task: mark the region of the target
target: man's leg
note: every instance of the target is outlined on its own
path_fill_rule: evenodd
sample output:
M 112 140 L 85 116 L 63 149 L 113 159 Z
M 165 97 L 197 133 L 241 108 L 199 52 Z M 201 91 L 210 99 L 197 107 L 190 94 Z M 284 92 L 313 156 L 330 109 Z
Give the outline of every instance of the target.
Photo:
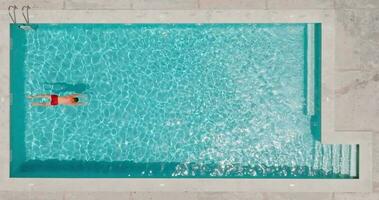
M 41 95 L 29 96 L 27 97 L 29 98 L 49 98 L 52 96 L 49 94 L 39 94 Z
M 49 103 L 37 103 L 35 102 L 30 105 L 35 106 L 51 106 L 51 104 Z

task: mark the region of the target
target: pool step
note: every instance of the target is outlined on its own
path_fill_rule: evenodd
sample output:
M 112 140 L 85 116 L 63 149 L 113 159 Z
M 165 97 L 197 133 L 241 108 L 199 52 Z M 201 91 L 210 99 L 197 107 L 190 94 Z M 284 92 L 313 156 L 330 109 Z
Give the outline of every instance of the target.
M 315 66 L 314 68 L 315 62 L 315 24 L 308 24 L 307 27 L 307 53 L 306 58 L 307 56 L 306 65 L 307 69 L 306 70 L 307 74 L 306 75 L 306 92 L 306 107 L 307 115 L 311 115 L 310 116 L 314 115 L 314 92 L 315 82 L 314 84 L 315 78 Z
M 316 144 L 315 149 L 315 155 L 313 168 L 316 170 L 321 170 L 325 175 L 332 174 L 355 177 L 357 176 L 357 152 L 358 150 L 357 145 L 339 145 L 341 144 L 328 145 Z
M 341 166 L 342 168 L 341 161 L 341 149 L 342 151 L 341 145 L 335 145 L 337 144 L 333 145 L 332 146 L 332 168 L 333 172 L 339 174 L 341 171 Z
M 332 164 L 331 160 L 332 162 L 331 146 L 327 145 L 323 145 L 322 148 L 322 155 L 323 153 L 322 160 L 322 168 L 321 168 L 324 172 L 328 173 L 332 171 Z
M 343 145 L 341 151 L 341 174 L 349 174 L 350 172 L 350 163 L 349 159 L 350 155 L 350 146 L 346 145 Z
M 350 153 L 350 176 L 356 177 L 358 174 L 356 173 L 358 173 L 357 169 L 358 165 L 357 163 L 358 159 L 357 152 L 358 154 L 358 149 L 357 145 L 352 145 Z

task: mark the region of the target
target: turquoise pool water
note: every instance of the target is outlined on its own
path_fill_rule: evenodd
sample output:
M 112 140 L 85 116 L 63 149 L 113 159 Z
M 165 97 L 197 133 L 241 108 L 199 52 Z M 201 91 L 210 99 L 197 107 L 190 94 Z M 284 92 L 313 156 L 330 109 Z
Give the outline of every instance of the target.
M 12 153 L 11 176 L 18 177 L 168 177 L 295 178 L 352 178 L 357 177 L 354 157 L 357 151 L 357 145 L 324 145 L 320 143 L 320 25 L 295 24 L 83 24 L 34 24 L 35 31 L 24 31 L 11 24 L 12 45 L 11 56 L 11 90 L 13 97 L 11 112 L 11 143 Z M 53 94 L 66 95 L 79 92 L 86 95 L 79 100 L 89 103 L 85 106 L 32 107 L 26 95 Z M 313 40 L 308 40 L 311 26 Z

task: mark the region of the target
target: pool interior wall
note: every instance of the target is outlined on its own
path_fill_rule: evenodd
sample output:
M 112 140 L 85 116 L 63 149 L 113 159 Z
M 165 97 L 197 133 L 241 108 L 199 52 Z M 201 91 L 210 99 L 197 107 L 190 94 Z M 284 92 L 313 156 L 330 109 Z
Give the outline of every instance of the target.
M 354 176 L 329 173 L 325 174 L 322 170 L 316 170 L 301 166 L 297 166 L 298 170 L 293 171 L 293 167 L 280 166 L 281 170 L 289 172 L 285 175 L 278 173 L 269 173 L 264 176 L 236 175 L 230 174 L 227 176 L 208 176 L 215 166 L 209 164 L 201 168 L 195 163 L 190 163 L 186 166 L 194 173 L 188 176 L 172 176 L 173 171 L 183 163 L 176 162 L 158 162 L 140 163 L 124 161 L 115 161 L 111 162 L 99 161 L 86 161 L 76 160 L 64 161 L 56 159 L 48 160 L 26 160 L 25 137 L 26 112 L 25 107 L 25 66 L 24 62 L 25 58 L 25 50 L 26 39 L 25 32 L 18 28 L 18 24 L 10 25 L 11 34 L 10 85 L 11 101 L 10 118 L 11 150 L 10 177 L 25 177 L 66 178 L 161 178 L 319 178 L 358 178 L 358 172 Z M 315 83 L 314 114 L 311 119 L 312 135 L 316 140 L 320 140 L 321 136 L 320 129 L 321 131 L 321 24 L 315 24 L 315 71 L 314 75 Z M 240 170 L 248 172 L 254 170 L 258 172 L 262 170 L 262 166 L 245 166 Z M 270 166 L 263 167 L 270 172 Z M 311 170 L 314 176 L 307 176 Z M 146 171 L 153 173 L 140 173 Z M 37 27 L 37 24 L 31 26 Z M 272 172 L 275 171 L 273 166 Z M 359 154 L 357 149 L 356 154 Z

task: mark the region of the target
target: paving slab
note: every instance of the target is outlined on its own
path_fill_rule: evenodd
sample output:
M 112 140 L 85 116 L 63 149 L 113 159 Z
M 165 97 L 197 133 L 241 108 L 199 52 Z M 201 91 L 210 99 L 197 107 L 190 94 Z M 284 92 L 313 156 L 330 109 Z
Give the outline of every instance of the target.
M 379 48 L 376 47 L 379 45 L 379 9 L 340 9 L 336 11 L 336 62 L 336 70 L 364 70 L 379 69 L 379 57 L 377 56 L 379 53 Z
M 197 196 L 198 200 L 305 200 L 303 199 L 312 200 L 332 200 L 332 197 L 333 193 L 307 193 L 309 192 L 303 193 L 217 193 L 212 192 L 208 193 L 198 193 Z
M 64 200 L 102 200 L 106 199 L 113 200 L 129 200 L 133 199 L 133 194 L 128 192 L 66 192 L 64 195 Z
M 130 195 L 131 199 L 136 199 L 134 200 L 140 199 L 159 200 L 165 200 L 170 199 L 177 200 L 175 199 L 186 200 L 197 200 L 197 193 L 195 192 L 161 192 L 163 193 L 157 192 L 151 192 L 153 193 L 147 192 L 139 192 L 141 193 L 136 192 L 138 193 L 133 193 Z
M 66 192 L 64 195 L 64 200 L 102 200 L 106 199 L 119 200 L 140 200 L 138 199 L 145 200 L 145 199 L 152 200 L 169 200 L 173 199 L 188 200 L 197 199 L 197 193 L 183 192 Z
M 9 39 L 5 40 L 0 42 L 0 85 L 3 87 L 0 87 L 0 128 L 1 126 L 0 133 L 6 133 L 9 128 L 9 69 Z M 9 151 L 9 145 L 6 141 L 6 136 L 2 136 L 0 140 L 0 160 L 8 160 L 9 154 L 5 153 Z M 0 38 L 9 38 L 9 30 L 8 25 L 2 25 L 0 28 Z M 0 12 L 0 22 L 4 22 L 9 23 L 8 20 L 9 19 L 5 12 Z M 0 162 L 0 169 L 6 169 L 9 164 L 4 162 Z M 5 172 L 0 172 L 0 177 L 6 176 Z
M 12 200 L 13 196 L 11 192 L 7 191 L 0 191 L 0 200 Z
M 361 16 L 361 20 L 360 28 L 361 26 L 360 39 L 360 54 L 361 70 L 379 70 L 379 32 L 379 9 L 370 9 L 368 10 L 361 11 L 360 18 Z
M 67 9 L 71 9 L 75 10 L 79 9 L 88 10 L 95 10 L 102 9 L 100 10 L 107 9 L 131 9 L 132 7 L 132 0 L 83 0 L 65 0 L 64 8 Z
M 373 190 L 376 192 L 379 192 L 379 132 L 375 132 L 373 136 L 373 178 L 374 186 Z
M 21 11 L 22 6 L 27 5 L 31 6 L 32 9 L 42 10 L 49 9 L 63 9 L 64 5 L 64 0 L 0 0 L 0 10 L 7 10 L 9 5 L 16 5 Z M 20 17 L 22 17 L 21 14 Z
M 266 9 L 266 1 L 264 0 L 199 0 L 199 8 L 202 9 Z
M 337 130 L 375 130 L 379 129 L 378 125 L 379 120 L 376 116 L 379 108 L 376 103 L 379 102 L 379 73 L 355 71 L 347 71 L 343 72 L 336 72 L 336 89 L 335 93 L 336 97 L 336 106 L 335 121 Z
M 334 1 L 332 0 L 267 0 L 267 8 L 270 9 L 332 9 L 334 6 Z
M 244 193 L 237 193 L 211 192 L 207 193 L 206 192 L 202 193 L 197 193 L 197 199 L 200 200 L 265 200 L 266 193 L 249 193 L 248 192 Z
M 334 196 L 333 200 L 378 200 L 379 198 L 379 193 L 335 193 Z
M 336 33 L 336 47 L 335 51 L 336 61 L 336 70 L 359 70 L 361 65 L 360 58 L 361 49 L 360 40 L 360 35 L 361 29 L 360 27 L 361 19 L 359 16 L 359 11 L 353 10 L 336 10 L 336 21 L 335 25 Z
M 379 192 L 379 182 L 374 182 L 373 187 L 373 191 L 377 193 Z
M 185 10 L 196 9 L 198 8 L 198 0 L 162 0 L 156 1 L 158 0 L 133 0 L 132 8 L 138 10 L 154 10 L 173 9 L 181 9 Z
M 307 192 L 304 192 L 300 193 L 269 193 L 265 194 L 265 199 L 272 200 L 331 200 L 332 198 L 333 193 L 321 193 Z
M 5 191 L 1 192 L 0 190 L 0 200 L 64 200 L 64 198 L 63 193 L 51 192 L 43 192 L 27 191 L 19 192 L 9 191 Z
M 335 8 L 379 8 L 379 1 L 377 0 L 335 0 Z

